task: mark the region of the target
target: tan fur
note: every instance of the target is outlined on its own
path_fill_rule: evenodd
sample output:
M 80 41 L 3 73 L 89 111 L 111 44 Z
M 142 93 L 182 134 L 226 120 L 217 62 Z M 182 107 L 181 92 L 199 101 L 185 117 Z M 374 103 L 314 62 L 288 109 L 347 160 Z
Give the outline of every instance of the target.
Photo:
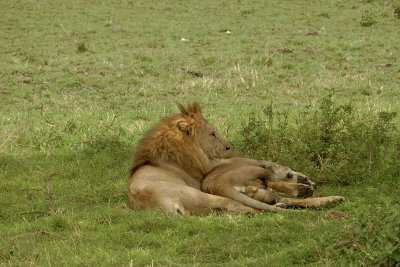
M 128 186 L 128 195 L 132 206 L 136 209 L 160 209 L 175 213 L 186 214 L 205 214 L 212 210 L 221 211 L 230 211 L 242 213 L 252 213 L 257 211 L 237 202 L 223 197 L 207 194 L 200 191 L 201 183 L 205 175 L 226 155 L 229 148 L 229 143 L 223 139 L 216 129 L 204 119 L 199 104 L 194 104 L 185 106 L 180 105 L 180 114 L 170 115 L 164 118 L 149 131 L 139 142 L 134 151 L 132 166 L 130 170 L 131 176 Z
M 205 121 L 199 104 L 184 105 L 179 106 L 181 113 L 167 116 L 158 123 L 138 142 L 133 155 L 133 163 L 130 171 L 131 177 L 128 184 L 128 195 L 133 208 L 141 210 L 161 209 L 169 212 L 187 215 L 196 214 L 206 214 L 212 211 L 228 211 L 240 213 L 254 213 L 260 210 L 278 211 L 292 203 L 280 198 L 269 190 L 273 189 L 299 197 L 306 197 L 312 193 L 315 186 L 308 178 L 285 167 L 269 162 L 236 157 L 235 153 L 231 152 L 229 144 L 218 132 L 215 127 Z M 305 206 L 315 206 L 316 202 L 310 201 L 298 204 Z M 206 181 L 202 181 L 207 174 Z M 273 202 L 278 205 L 272 206 Z M 203 192 L 201 191 L 203 182 Z
M 233 158 L 222 161 L 223 163 L 215 167 L 204 179 L 202 185 L 202 191 L 229 198 L 237 201 L 247 206 L 262 210 L 270 211 L 275 210 L 279 207 L 289 207 L 293 206 L 302 207 L 318 207 L 330 203 L 344 200 L 344 198 L 339 196 L 322 197 L 318 198 L 294 199 L 280 197 L 276 192 L 280 192 L 297 197 L 310 197 L 314 191 L 315 183 L 311 182 L 307 177 L 288 168 L 277 164 L 265 161 L 258 161 L 250 159 L 240 158 Z
M 148 132 L 138 144 L 134 152 L 133 164 L 131 168 L 131 176 L 140 167 L 147 164 L 154 164 L 166 162 L 171 162 L 181 167 L 187 172 L 201 182 L 203 176 L 212 166 L 206 155 L 200 151 L 199 142 L 200 132 L 204 123 L 205 123 L 199 105 L 194 105 L 186 107 L 187 111 L 182 105 L 182 113 L 168 116 L 163 119 Z

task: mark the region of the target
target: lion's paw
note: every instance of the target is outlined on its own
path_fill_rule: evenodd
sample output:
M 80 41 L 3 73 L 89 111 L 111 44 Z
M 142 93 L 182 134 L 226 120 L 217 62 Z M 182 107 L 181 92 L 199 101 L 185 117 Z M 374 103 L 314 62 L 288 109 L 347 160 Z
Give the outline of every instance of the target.
M 316 190 L 317 189 L 317 185 L 308 178 L 304 176 L 298 176 L 297 179 L 297 183 L 304 184 L 309 186 L 313 188 L 312 189 Z
M 314 191 L 312 187 L 307 185 L 301 184 L 297 187 L 298 191 L 297 197 L 302 198 L 307 198 L 312 196 Z
M 332 196 L 332 202 L 341 202 L 345 200 L 345 198 L 341 196 Z

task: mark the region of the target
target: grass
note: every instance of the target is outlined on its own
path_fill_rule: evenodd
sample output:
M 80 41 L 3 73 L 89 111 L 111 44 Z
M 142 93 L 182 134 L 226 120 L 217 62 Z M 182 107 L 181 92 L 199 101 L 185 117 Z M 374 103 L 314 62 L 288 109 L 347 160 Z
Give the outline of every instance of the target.
M 292 157 L 286 157 L 288 148 L 295 148 L 297 144 L 311 144 L 315 153 L 321 149 L 320 142 L 309 143 L 310 137 L 321 136 L 295 123 L 299 113 L 317 114 L 305 120 L 311 128 L 313 119 L 320 122 L 321 104 L 330 93 L 335 106 L 352 105 L 355 121 L 370 127 L 374 122 L 358 118 L 399 113 L 400 101 L 399 95 L 400 49 L 397 32 L 400 22 L 395 1 L 199 1 L 40 1 L 2 1 L 0 11 L 0 173 L 0 266 L 33 265 L 230 265 L 394 265 L 399 262 L 398 218 L 400 185 L 398 173 L 385 170 L 395 161 L 386 162 L 379 156 L 379 164 L 366 166 L 363 161 L 341 161 L 338 157 L 340 141 L 351 140 L 357 147 L 369 131 L 362 131 L 358 139 L 340 139 L 350 135 L 334 135 L 326 159 L 336 159 L 325 163 L 331 172 L 323 172 L 302 149 L 294 151 Z M 344 195 L 348 200 L 341 204 L 294 214 L 266 214 L 250 217 L 232 214 L 201 217 L 180 217 L 158 212 L 140 212 L 129 209 L 126 190 L 131 153 L 137 141 L 153 123 L 166 114 L 177 111 L 175 102 L 194 102 L 202 104 L 206 116 L 243 153 L 265 156 L 313 175 L 323 185 L 317 192 L 327 195 Z M 274 143 L 275 150 L 268 154 L 256 139 L 250 139 L 252 146 L 243 145 L 247 121 L 254 116 L 262 127 L 270 117 L 265 112 L 271 105 L 278 130 L 280 118 L 287 117 L 288 129 L 295 131 L 307 130 L 302 136 L 280 135 L 298 140 L 291 145 Z M 360 179 L 346 173 L 346 183 L 339 182 L 343 171 L 356 166 L 359 171 L 372 166 L 371 174 Z M 394 114 L 388 138 L 398 138 L 399 118 Z M 389 149 L 380 151 L 393 151 L 393 143 L 387 142 Z M 333 129 L 343 129 L 338 122 Z M 347 149 L 348 156 L 357 150 Z

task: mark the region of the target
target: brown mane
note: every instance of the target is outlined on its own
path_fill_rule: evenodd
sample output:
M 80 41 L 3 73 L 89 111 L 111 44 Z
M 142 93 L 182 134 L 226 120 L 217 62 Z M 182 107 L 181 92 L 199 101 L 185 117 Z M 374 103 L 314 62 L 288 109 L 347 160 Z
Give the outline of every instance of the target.
M 145 165 L 157 165 L 161 163 L 169 163 L 178 166 L 201 182 L 206 173 L 211 169 L 211 162 L 200 146 L 199 141 L 202 127 L 204 119 L 202 114 L 201 107 L 196 103 L 189 105 L 178 105 L 181 113 L 167 116 L 160 121 L 148 131 L 142 139 L 138 143 L 134 151 L 133 158 L 133 163 L 130 169 L 131 176 L 141 167 Z

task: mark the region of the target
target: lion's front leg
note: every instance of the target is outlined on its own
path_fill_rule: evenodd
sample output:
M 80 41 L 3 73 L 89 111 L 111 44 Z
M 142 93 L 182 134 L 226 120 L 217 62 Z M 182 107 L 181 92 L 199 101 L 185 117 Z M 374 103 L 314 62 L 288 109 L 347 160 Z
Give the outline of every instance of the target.
M 278 192 L 284 193 L 291 196 L 302 198 L 306 198 L 312 196 L 314 191 L 312 187 L 304 184 L 275 181 L 276 182 L 270 181 L 266 181 L 266 186 Z

